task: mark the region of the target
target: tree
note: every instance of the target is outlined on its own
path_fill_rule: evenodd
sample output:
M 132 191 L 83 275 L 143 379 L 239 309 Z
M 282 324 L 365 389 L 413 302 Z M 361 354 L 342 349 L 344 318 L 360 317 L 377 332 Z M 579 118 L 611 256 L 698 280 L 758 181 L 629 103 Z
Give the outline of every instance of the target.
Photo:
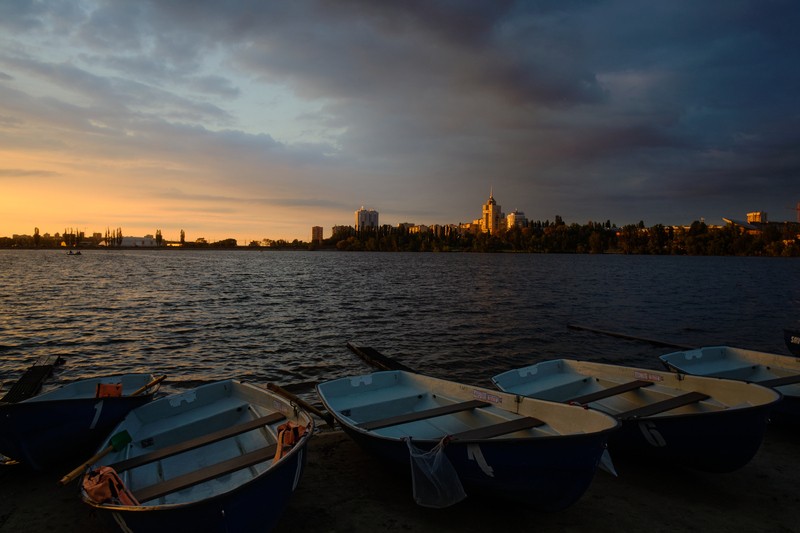
M 38 247 L 40 242 L 40 238 L 39 229 L 37 226 L 34 230 L 34 234 L 33 238 L 35 247 Z
M 163 239 L 162 237 L 161 230 L 159 229 L 157 230 L 156 231 L 155 238 L 156 244 L 159 248 L 162 244 Z
M 185 233 L 183 229 L 181 229 L 180 232 L 180 245 L 183 246 L 185 245 Z

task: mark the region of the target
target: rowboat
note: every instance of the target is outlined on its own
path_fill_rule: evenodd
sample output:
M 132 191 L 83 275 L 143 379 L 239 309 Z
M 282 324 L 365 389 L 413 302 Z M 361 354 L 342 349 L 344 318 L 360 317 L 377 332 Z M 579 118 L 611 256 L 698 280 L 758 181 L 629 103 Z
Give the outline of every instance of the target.
M 314 426 L 311 416 L 284 398 L 265 389 L 233 380 L 226 380 L 208 384 L 154 401 L 131 412 L 108 437 L 83 477 L 81 492 L 83 501 L 126 531 L 268 531 L 276 525 L 291 494 L 299 483 L 305 465 L 306 447 Z M 120 447 L 114 440 L 127 436 Z M 115 488 L 106 491 L 104 482 Z
M 800 357 L 796 357 L 725 346 L 712 346 L 660 355 L 659 359 L 667 368 L 678 373 L 721 378 L 749 382 L 772 388 L 782 394 L 783 398 L 773 409 L 772 418 L 776 421 L 793 424 L 800 424 Z
M 602 411 L 618 419 L 623 427 L 609 439 L 609 450 L 613 458 L 626 457 L 666 460 L 703 471 L 728 472 L 740 468 L 750 461 L 760 447 L 771 408 L 781 396 L 769 388 L 734 381 L 679 375 L 674 373 L 583 361 L 559 359 L 544 362 L 505 372 L 491 378 L 496 386 L 504 391 L 524 396 L 579 405 Z
M 416 468 L 414 450 L 435 454 L 436 459 L 455 472 L 454 478 L 446 478 L 468 493 L 484 493 L 524 501 L 528 506 L 548 510 L 563 509 L 578 500 L 588 487 L 604 452 L 608 437 L 619 425 L 614 419 L 601 413 L 572 406 L 523 398 L 488 389 L 453 382 L 404 371 L 394 370 L 332 380 L 317 385 L 317 392 L 326 409 L 333 415 L 347 434 L 364 449 L 392 463 Z M 444 507 L 449 504 L 433 504 L 416 497 L 417 504 L 433 507 Z M 415 496 L 417 492 L 417 480 L 412 476 Z M 448 485 L 444 490 L 456 490 Z M 427 472 L 438 476 L 439 471 Z
M 125 374 L 114 376 L 105 376 L 76 381 L 16 403 L 0 403 L 0 454 L 27 465 L 36 470 L 44 470 L 72 457 L 83 455 L 95 448 L 114 426 L 120 422 L 130 410 L 150 402 L 162 378 L 155 379 L 149 374 Z

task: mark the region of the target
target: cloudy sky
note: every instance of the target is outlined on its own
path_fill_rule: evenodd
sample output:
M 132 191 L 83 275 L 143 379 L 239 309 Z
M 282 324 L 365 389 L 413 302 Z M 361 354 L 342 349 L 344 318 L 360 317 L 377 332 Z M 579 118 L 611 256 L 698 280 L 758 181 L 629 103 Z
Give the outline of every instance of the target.
M 371 0 L 203 1 L 1 0 L 0 19 L 0 235 L 61 232 L 70 227 L 93 233 L 121 227 L 125 235 L 140 236 L 160 229 L 166 239 L 176 239 L 183 228 L 188 239 L 310 239 L 311 226 L 352 225 L 358 207 L 377 209 L 381 223 L 454 224 L 477 219 L 490 191 L 506 213 L 518 209 L 534 220 L 606 221 L 617 223 L 684 224 L 703 218 L 714 225 L 754 210 L 767 211 L 771 220 L 795 220 L 800 189 L 800 5 L 796 1 L 740 0 L 483 1 L 431 0 L 376 2 Z

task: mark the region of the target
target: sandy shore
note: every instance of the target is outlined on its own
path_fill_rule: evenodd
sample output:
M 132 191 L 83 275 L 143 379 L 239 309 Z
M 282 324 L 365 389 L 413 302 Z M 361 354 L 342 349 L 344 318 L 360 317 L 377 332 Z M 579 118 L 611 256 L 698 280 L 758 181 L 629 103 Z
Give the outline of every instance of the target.
M 353 442 L 339 431 L 322 431 L 309 442 L 308 468 L 278 528 L 278 533 L 403 531 L 444 532 L 536 531 L 541 532 L 612 532 L 627 531 L 668 532 L 681 531 L 714 532 L 800 532 L 800 430 L 770 427 L 759 453 L 747 466 L 730 474 L 706 474 L 669 465 L 615 460 L 619 478 L 599 471 L 585 497 L 568 509 L 552 514 L 533 512 L 505 502 L 474 498 L 442 511 L 418 507 L 412 500 L 410 477 L 363 453 Z M 33 473 L 18 465 L 0 468 L 0 531 L 34 531 L 90 533 L 104 531 L 102 524 L 77 496 L 77 483 L 62 488 L 56 481 L 74 465 L 65 465 L 63 472 Z

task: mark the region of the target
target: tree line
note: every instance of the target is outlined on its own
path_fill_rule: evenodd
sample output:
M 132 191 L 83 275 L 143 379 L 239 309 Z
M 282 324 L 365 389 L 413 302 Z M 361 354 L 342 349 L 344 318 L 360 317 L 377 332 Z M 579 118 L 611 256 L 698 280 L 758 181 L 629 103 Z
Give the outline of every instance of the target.
M 567 224 L 558 215 L 554 221 L 537 221 L 491 234 L 460 231 L 452 227 L 439 228 L 435 231 L 416 231 L 406 226 L 384 226 L 358 231 L 349 226 L 335 226 L 331 237 L 320 242 L 273 240 L 251 241 L 247 249 L 370 251 L 393 252 L 512 252 L 535 253 L 607 253 L 661 255 L 715 255 L 800 257 L 800 223 L 772 223 L 763 225 L 760 231 L 753 231 L 731 224 L 721 227 L 709 226 L 702 221 L 696 221 L 686 228 L 660 225 L 646 227 L 643 221 L 618 228 L 609 221 Z M 32 236 L 0 237 L 0 248 L 54 248 L 84 246 L 100 246 L 117 247 L 122 245 L 122 229 L 107 230 L 105 236 L 97 234 L 87 238 L 82 232 L 69 229 L 62 235 L 42 235 L 36 227 Z M 200 249 L 207 248 L 238 248 L 237 240 L 233 239 L 209 242 L 201 238 L 191 242 L 185 241 L 185 232 L 181 230 L 180 247 Z M 155 237 L 156 247 L 166 245 L 158 229 Z
M 687 227 L 675 227 L 658 224 L 647 228 L 643 221 L 618 228 L 609 223 L 567 224 L 557 217 L 555 222 L 533 222 L 523 227 L 516 227 L 493 234 L 461 232 L 436 233 L 430 232 L 412 233 L 406 229 L 387 226 L 357 233 L 352 227 L 348 235 L 343 230 L 323 242 L 325 246 L 347 251 L 493 252 L 562 253 L 608 253 L 662 255 L 726 255 L 749 256 L 800 256 L 799 225 L 794 223 L 768 224 L 759 232 L 750 232 L 739 226 L 730 224 L 723 227 L 713 227 L 697 220 Z

